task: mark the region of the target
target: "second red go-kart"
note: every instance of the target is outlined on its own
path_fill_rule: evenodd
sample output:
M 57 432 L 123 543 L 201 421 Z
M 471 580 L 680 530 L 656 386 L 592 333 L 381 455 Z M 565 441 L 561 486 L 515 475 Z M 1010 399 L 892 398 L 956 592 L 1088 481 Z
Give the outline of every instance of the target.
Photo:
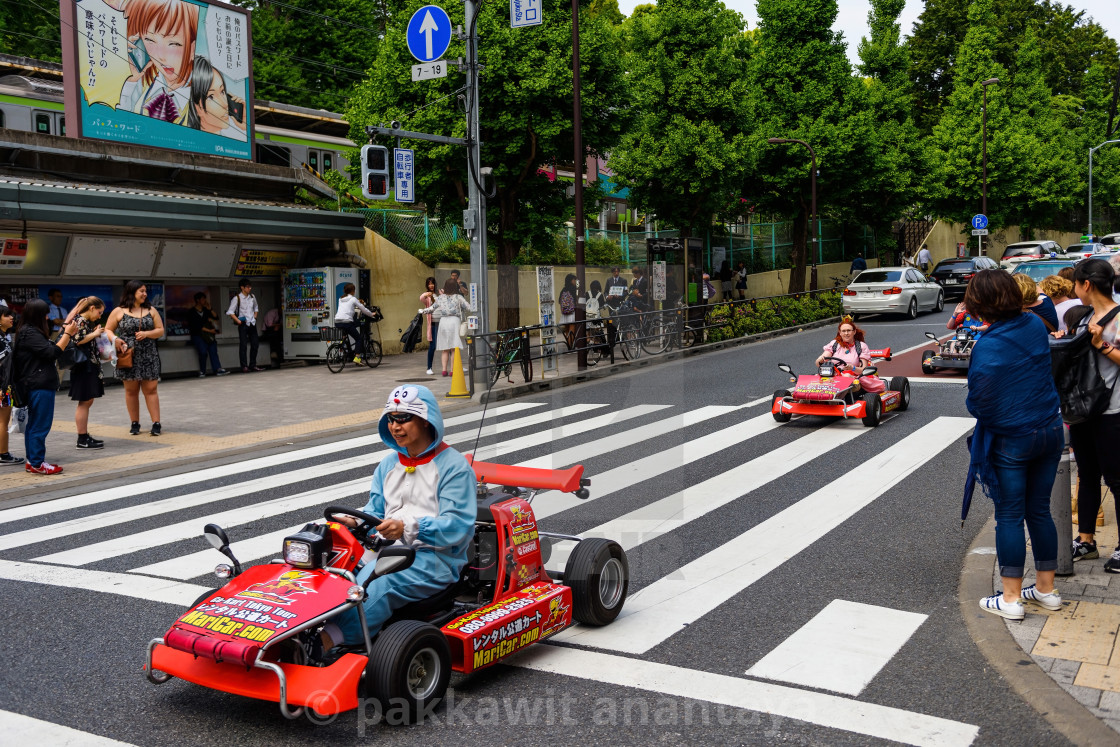
M 148 680 L 159 685 L 175 677 L 212 689 L 278 703 L 283 716 L 296 719 L 307 709 L 322 717 L 357 708 L 361 697 L 376 698 L 386 713 L 396 713 L 402 722 L 413 722 L 443 698 L 452 672 L 471 673 L 579 622 L 601 627 L 619 615 L 628 592 L 629 570 L 624 550 L 614 541 L 539 532 L 530 501 L 539 490 L 558 490 L 588 498 L 582 465 L 559 471 L 473 462 L 477 482 L 477 521 L 467 564 L 458 583 L 429 598 L 399 608 L 378 633 L 327 661 L 314 659 L 311 645 L 329 618 L 355 607 L 366 630 L 363 605 L 367 592 L 355 579 L 364 557 L 376 563 L 373 578 L 406 569 L 414 561 L 414 548 L 384 545 L 373 530 L 382 520 L 349 508 L 332 506 L 325 509 L 326 524 L 309 524 L 283 541 L 283 558 L 242 570 L 221 527 L 211 524 L 204 529 L 207 539 L 233 562 L 215 569 L 226 585 L 203 595 L 160 637 L 149 642 L 146 669 Z M 545 570 L 552 543 L 563 540 L 577 541 L 561 576 Z M 337 515 L 352 516 L 361 522 L 354 530 L 332 519 Z M 375 562 L 366 550 L 379 552 Z
M 844 361 L 838 358 L 829 357 L 822 362 L 815 374 L 797 376 L 788 364 L 779 364 L 779 369 L 790 375 L 794 388 L 777 390 L 772 397 L 772 415 L 777 422 L 788 422 L 794 414 L 860 418 L 865 426 L 873 427 L 878 425 L 883 414 L 894 410 L 903 411 L 907 409 L 910 401 L 910 386 L 907 377 L 894 377 L 886 381 L 886 390 L 878 393 L 864 392 L 857 386 L 858 377 L 851 372 Z M 891 360 L 890 348 L 869 351 L 873 360 Z M 863 368 L 863 376 L 877 374 L 877 367 L 871 366 Z

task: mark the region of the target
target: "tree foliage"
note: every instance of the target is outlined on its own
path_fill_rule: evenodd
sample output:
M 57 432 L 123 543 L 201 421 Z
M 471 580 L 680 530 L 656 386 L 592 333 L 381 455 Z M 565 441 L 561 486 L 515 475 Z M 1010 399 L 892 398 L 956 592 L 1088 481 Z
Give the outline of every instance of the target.
M 717 0 L 662 0 L 654 7 L 646 6 L 624 25 L 628 53 L 625 61 L 631 78 L 634 119 L 610 161 L 621 185 L 631 189 L 631 202 L 642 211 L 654 211 L 660 220 L 694 235 L 702 235 L 715 213 L 723 213 L 738 202 L 743 162 L 746 156 L 749 41 L 743 36 L 743 18 Z
M 60 31 L 61 27 L 56 4 L 44 3 L 33 4 L 29 2 L 0 2 L 0 52 L 7 54 L 61 63 Z
M 518 293 L 514 261 L 523 246 L 553 247 L 553 231 L 571 217 L 572 207 L 564 180 L 551 181 L 536 172 L 540 166 L 551 163 L 570 164 L 573 160 L 571 44 L 570 3 L 546 0 L 543 5 L 544 24 L 532 28 L 510 29 L 507 5 L 484 3 L 478 24 L 480 58 L 484 67 L 480 80 L 482 164 L 492 168 L 494 197 L 488 201 L 488 230 L 498 263 L 498 328 L 509 328 L 518 324 Z M 463 137 L 467 134 L 463 107 L 472 105 L 458 94 L 465 77 L 453 71 L 448 78 L 413 84 L 404 36 L 404 21 L 389 23 L 369 78 L 354 92 L 347 111 L 355 142 L 365 141 L 364 125 L 400 120 L 408 130 Z M 603 155 L 616 145 L 626 122 L 628 104 L 617 31 L 606 18 L 593 16 L 585 2 L 580 11 L 583 144 L 588 155 Z M 411 141 L 405 145 L 416 148 L 417 195 L 434 212 L 457 217 L 465 207 L 469 183 L 464 148 Z M 453 24 L 463 24 L 462 5 L 449 8 Z M 596 193 L 591 189 L 585 202 L 589 214 L 595 211 Z M 416 0 L 401 18 L 406 18 L 423 3 Z M 464 53 L 452 48 L 450 58 Z

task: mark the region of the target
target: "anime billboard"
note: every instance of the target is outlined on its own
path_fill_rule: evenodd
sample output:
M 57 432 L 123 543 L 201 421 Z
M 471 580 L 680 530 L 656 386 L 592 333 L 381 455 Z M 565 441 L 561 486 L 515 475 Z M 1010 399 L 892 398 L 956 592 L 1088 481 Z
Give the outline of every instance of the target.
M 74 45 L 64 55 L 68 122 L 80 125 L 71 132 L 77 136 L 247 159 L 252 157 L 250 26 L 247 11 L 220 3 L 182 0 L 62 0 L 64 31 L 67 27 L 66 9 L 73 8 Z

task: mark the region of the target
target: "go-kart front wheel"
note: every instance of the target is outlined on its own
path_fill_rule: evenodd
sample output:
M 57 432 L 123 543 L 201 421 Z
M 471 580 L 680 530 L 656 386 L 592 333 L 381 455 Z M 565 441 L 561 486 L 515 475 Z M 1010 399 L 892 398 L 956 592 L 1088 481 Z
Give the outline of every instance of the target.
M 773 412 L 773 406 L 775 402 L 791 395 L 790 394 L 789 390 L 776 390 L 772 398 L 772 415 L 776 422 L 783 423 L 788 422 L 791 418 L 791 413 Z
M 899 404 L 897 408 L 898 411 L 904 411 L 908 409 L 910 398 L 910 386 L 907 377 L 892 377 L 887 384 L 890 391 L 896 391 L 900 393 L 900 397 Z
M 927 350 L 922 353 L 921 367 L 924 374 L 933 374 L 936 370 L 936 368 L 928 362 L 934 357 L 935 352 L 931 350 Z
M 433 625 L 421 621 L 407 620 L 393 624 L 379 634 L 374 644 L 365 675 L 365 689 L 368 696 L 377 699 L 389 723 L 416 723 L 430 703 L 443 700 L 451 674 L 451 660 L 449 647 L 443 634 Z
M 878 393 L 868 392 L 863 395 L 863 399 L 866 405 L 866 414 L 862 420 L 864 426 L 869 427 L 874 427 L 878 425 L 880 421 L 882 410 L 882 405 L 880 397 Z
M 565 567 L 563 582 L 572 589 L 573 603 L 573 618 L 580 623 L 596 626 L 603 626 L 613 621 L 621 611 L 628 591 L 629 574 L 628 563 L 623 549 L 616 542 L 600 538 L 591 538 L 580 541 L 570 555 Z

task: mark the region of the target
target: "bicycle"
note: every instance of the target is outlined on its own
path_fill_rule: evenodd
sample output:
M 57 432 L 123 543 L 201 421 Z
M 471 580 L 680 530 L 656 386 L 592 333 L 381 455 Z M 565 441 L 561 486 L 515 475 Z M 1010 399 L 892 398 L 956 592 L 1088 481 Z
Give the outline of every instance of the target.
M 326 353 L 327 368 L 333 373 L 339 373 L 344 369 L 345 365 L 356 357 L 349 334 L 344 329 L 337 327 L 319 327 L 320 339 L 329 343 Z M 379 308 L 375 306 L 370 309 L 375 315 L 373 319 L 363 317 L 359 333 L 365 340 L 366 352 L 361 361 L 369 368 L 376 368 L 382 360 L 383 354 L 382 347 L 379 337 L 379 327 L 377 327 L 377 336 L 375 340 L 373 326 L 383 318 Z
M 497 343 L 488 357 L 488 377 L 491 388 L 500 376 L 505 375 L 508 381 L 512 383 L 512 367 L 515 362 L 520 362 L 521 369 L 525 383 L 529 383 L 532 379 L 533 373 L 532 360 L 529 354 L 528 336 L 523 327 L 497 333 Z

